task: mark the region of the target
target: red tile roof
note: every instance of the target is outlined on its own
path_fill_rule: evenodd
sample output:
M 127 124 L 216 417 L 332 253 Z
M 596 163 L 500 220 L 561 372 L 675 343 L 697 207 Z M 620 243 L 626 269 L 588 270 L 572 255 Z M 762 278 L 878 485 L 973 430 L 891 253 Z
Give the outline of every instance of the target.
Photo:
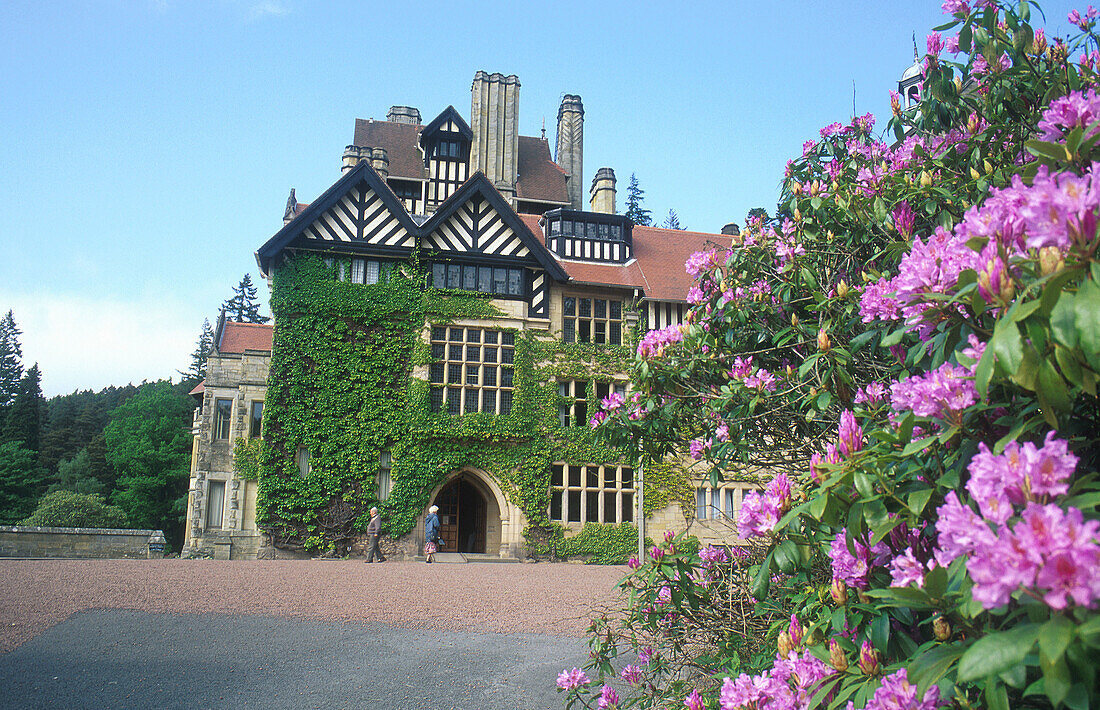
M 205 379 L 201 380 L 188 394 L 192 396 L 195 395 L 202 394 L 205 389 Z
M 569 202 L 566 184 L 566 172 L 552 160 L 548 142 L 545 138 L 519 136 L 516 195 L 521 199 L 565 203 Z
M 686 302 L 686 294 L 695 281 L 683 268 L 691 253 L 716 246 L 722 249 L 728 248 L 733 241 L 726 235 L 664 229 L 655 227 L 635 226 L 633 230 L 634 259 L 622 265 L 587 261 L 558 260 L 573 282 L 644 289 L 646 298 L 656 300 Z M 540 241 L 546 242 L 537 216 L 524 214 L 519 216 Z
M 237 354 L 243 353 L 247 350 L 253 350 L 270 352 L 272 348 L 273 336 L 273 326 L 266 324 L 257 324 L 226 321 L 224 326 L 220 341 L 217 346 L 217 351 L 222 354 L 230 353 Z

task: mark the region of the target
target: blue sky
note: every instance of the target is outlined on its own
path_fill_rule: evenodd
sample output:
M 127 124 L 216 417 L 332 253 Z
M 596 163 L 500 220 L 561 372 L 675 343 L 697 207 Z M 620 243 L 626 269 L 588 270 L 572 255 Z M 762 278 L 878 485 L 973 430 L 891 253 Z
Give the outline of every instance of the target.
M 289 189 L 308 202 L 338 178 L 341 152 L 351 139 L 355 117 L 383 119 L 392 104 L 417 106 L 427 122 L 450 103 L 468 118 L 471 80 L 477 69 L 520 76 L 520 133 L 537 136 L 545 120 L 551 143 L 561 93 L 581 94 L 585 106 L 585 186 L 599 166 L 615 168 L 622 198 L 628 177 L 635 172 L 658 221 L 673 207 L 686 228 L 712 232 L 756 206 L 773 207 L 784 165 L 823 124 L 851 118 L 854 81 L 857 113 L 873 112 L 884 126 L 890 90 L 912 59 L 912 32 L 923 49 L 926 32 L 943 21 L 938 2 L 699 2 L 693 3 L 527 2 L 310 2 L 305 0 L 111 1 L 63 3 L 7 2 L 0 4 L 0 71 L 5 83 L 0 109 L 0 198 L 7 208 L 0 224 L 0 309 L 14 308 L 27 363 L 40 362 L 46 395 L 171 376 L 186 368 L 204 317 L 213 318 L 245 271 L 258 278 L 253 252 L 278 229 Z M 1048 35 L 1066 35 L 1069 2 L 1046 3 Z

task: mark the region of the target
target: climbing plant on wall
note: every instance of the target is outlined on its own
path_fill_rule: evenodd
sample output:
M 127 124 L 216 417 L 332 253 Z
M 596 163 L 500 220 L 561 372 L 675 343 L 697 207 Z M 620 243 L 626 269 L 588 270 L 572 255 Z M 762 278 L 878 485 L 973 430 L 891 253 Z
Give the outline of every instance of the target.
M 592 382 L 626 372 L 631 353 L 628 347 L 565 344 L 523 332 L 515 332 L 513 404 L 508 414 L 472 413 L 460 417 L 431 411 L 428 382 L 412 376 L 415 367 L 431 361 L 425 337 L 430 326 L 466 319 L 491 319 L 504 316 L 486 295 L 470 292 L 425 288 L 415 260 L 394 270 L 377 285 L 354 284 L 337 280 L 334 273 L 342 267 L 317 255 L 298 254 L 274 272 L 271 307 L 277 323 L 264 416 L 265 446 L 238 452 L 242 470 L 255 471 L 259 482 L 257 518 L 279 546 L 344 553 L 366 521 L 365 511 L 378 504 L 392 536 L 399 537 L 412 531 L 434 488 L 456 469 L 474 466 L 491 474 L 533 527 L 547 527 L 551 463 L 559 460 L 608 465 L 623 460 L 625 451 L 596 443 L 588 426 L 561 428 L 558 418 L 557 378 L 587 379 L 589 412 L 597 409 Z M 378 501 L 379 456 L 390 451 L 392 489 L 385 501 Z

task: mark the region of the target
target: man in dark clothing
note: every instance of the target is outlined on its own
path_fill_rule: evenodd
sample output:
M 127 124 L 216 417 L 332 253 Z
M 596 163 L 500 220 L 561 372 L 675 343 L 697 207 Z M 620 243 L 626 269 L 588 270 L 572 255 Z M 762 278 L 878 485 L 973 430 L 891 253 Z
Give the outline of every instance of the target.
M 371 507 L 370 512 L 371 517 L 368 524 L 367 531 L 369 537 L 370 547 L 367 558 L 364 562 L 369 563 L 373 561 L 382 562 L 386 561 L 381 552 L 379 544 L 381 528 L 381 523 L 379 511 L 376 507 Z

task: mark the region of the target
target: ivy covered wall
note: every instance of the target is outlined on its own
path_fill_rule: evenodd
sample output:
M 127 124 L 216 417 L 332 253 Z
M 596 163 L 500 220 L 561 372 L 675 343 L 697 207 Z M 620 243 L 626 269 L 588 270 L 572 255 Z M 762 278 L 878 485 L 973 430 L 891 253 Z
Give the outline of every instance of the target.
M 259 447 L 237 453 L 242 474 L 259 478 L 257 520 L 279 546 L 344 553 L 366 523 L 366 510 L 378 504 L 390 535 L 397 538 L 412 531 L 432 492 L 451 472 L 466 467 L 483 470 L 495 479 L 511 503 L 521 509 L 532 528 L 547 528 L 551 464 L 556 461 L 610 465 L 623 460 L 624 452 L 596 444 L 588 426 L 562 428 L 559 424 L 557 379 L 587 380 L 590 412 L 596 409 L 593 381 L 611 379 L 629 371 L 630 347 L 563 343 L 528 331 L 515 331 L 514 396 L 510 414 L 477 413 L 458 416 L 430 411 L 427 381 L 413 376 L 414 367 L 428 363 L 427 327 L 467 319 L 493 319 L 505 316 L 488 297 L 477 293 L 426 288 L 414 260 L 395 269 L 387 280 L 370 286 L 335 280 L 335 268 L 318 255 L 298 254 L 274 271 L 271 302 L 276 325 L 264 420 L 264 441 Z M 671 467 L 654 477 L 662 488 L 645 491 L 647 512 L 652 501 L 691 499 L 684 471 Z M 379 454 L 390 450 L 392 490 L 386 501 L 378 502 Z M 308 466 L 302 466 L 302 451 L 308 451 Z

